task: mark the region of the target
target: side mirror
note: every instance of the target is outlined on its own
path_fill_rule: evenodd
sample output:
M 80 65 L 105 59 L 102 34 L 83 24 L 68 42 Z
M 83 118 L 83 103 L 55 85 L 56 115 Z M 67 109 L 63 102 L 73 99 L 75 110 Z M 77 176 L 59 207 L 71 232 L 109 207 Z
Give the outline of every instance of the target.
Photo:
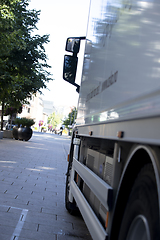
M 67 55 L 65 55 L 64 58 L 63 74 L 63 79 L 72 84 L 76 83 L 75 82 L 76 73 L 78 60 L 78 57 Z
M 65 50 L 69 52 L 71 52 L 73 53 L 72 57 L 71 55 L 65 55 L 64 57 L 63 74 L 63 79 L 70 83 L 71 84 L 77 87 L 76 91 L 79 93 L 80 86 L 77 84 L 75 82 L 77 67 L 78 59 L 77 55 L 79 51 L 80 47 L 80 43 L 82 39 L 83 40 L 87 38 L 85 37 L 70 37 L 72 38 L 67 38 Z
M 66 45 L 66 46 L 65 50 L 69 52 L 71 52 L 77 54 L 78 54 L 80 47 L 80 38 L 67 38 Z

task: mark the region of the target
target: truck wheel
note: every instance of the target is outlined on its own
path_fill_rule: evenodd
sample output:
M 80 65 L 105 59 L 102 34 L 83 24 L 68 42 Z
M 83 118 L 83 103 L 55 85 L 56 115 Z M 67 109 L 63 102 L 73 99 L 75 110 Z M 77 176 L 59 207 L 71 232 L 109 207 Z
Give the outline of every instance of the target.
M 160 240 L 159 225 L 159 214 L 158 197 L 155 178 L 152 166 L 151 164 L 147 164 L 141 171 L 134 183 L 123 217 L 118 240 Z
M 65 196 L 65 206 L 69 213 L 73 215 L 76 215 L 79 211 L 76 205 L 76 204 L 75 200 L 73 203 L 69 201 L 69 191 L 70 185 L 69 187 L 70 181 L 70 171 L 67 171 L 66 183 Z M 68 167 L 69 169 L 69 166 Z

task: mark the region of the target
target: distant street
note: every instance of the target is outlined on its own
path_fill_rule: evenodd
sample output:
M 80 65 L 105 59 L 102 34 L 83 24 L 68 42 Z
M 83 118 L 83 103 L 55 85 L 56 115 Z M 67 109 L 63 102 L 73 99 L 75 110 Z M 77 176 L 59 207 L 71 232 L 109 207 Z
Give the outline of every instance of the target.
M 0 240 L 85 240 L 91 240 L 92 239 L 81 216 L 76 217 L 69 214 L 65 208 L 64 200 L 66 172 L 67 168 L 67 158 L 70 142 L 70 138 L 67 136 L 61 136 L 49 133 L 34 132 L 33 136 L 28 142 L 4 138 L 0 140 Z

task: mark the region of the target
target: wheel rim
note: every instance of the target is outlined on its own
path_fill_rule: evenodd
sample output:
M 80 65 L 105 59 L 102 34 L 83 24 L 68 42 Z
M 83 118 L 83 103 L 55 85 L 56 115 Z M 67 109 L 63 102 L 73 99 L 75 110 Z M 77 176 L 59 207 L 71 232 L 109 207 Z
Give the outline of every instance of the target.
M 127 234 L 127 239 L 125 240 L 151 240 L 149 228 L 148 222 L 146 218 L 142 215 L 140 215 L 136 217 L 133 221 L 129 229 L 128 236 Z

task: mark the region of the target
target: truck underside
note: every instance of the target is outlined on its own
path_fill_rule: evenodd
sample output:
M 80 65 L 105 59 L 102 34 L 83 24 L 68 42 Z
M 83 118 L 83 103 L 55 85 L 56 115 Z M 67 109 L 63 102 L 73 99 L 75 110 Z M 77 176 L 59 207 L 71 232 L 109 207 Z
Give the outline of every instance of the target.
M 70 151 L 70 155 L 67 175 L 66 188 L 66 207 L 72 214 L 76 211 L 78 207 L 85 221 L 93 239 L 130 240 L 134 239 L 139 240 L 145 239 L 150 240 L 155 239 L 159 239 L 159 207 L 160 203 L 159 188 L 159 174 L 158 169 L 160 169 L 159 162 L 160 151 L 158 142 L 152 144 L 147 132 L 143 133 L 143 125 L 147 124 L 147 119 L 139 119 L 137 122 L 137 135 L 135 132 L 135 138 L 130 138 L 131 131 L 130 127 L 132 122 L 128 121 L 118 123 L 124 128 L 117 128 L 118 124 L 113 123 L 83 126 L 78 126 L 74 129 Z M 102 131 L 99 130 L 103 128 L 103 133 L 100 138 L 97 133 Z M 159 119 L 155 117 L 154 121 L 158 123 Z M 110 134 L 104 132 L 109 130 Z M 148 119 L 148 121 L 153 121 L 153 119 Z

